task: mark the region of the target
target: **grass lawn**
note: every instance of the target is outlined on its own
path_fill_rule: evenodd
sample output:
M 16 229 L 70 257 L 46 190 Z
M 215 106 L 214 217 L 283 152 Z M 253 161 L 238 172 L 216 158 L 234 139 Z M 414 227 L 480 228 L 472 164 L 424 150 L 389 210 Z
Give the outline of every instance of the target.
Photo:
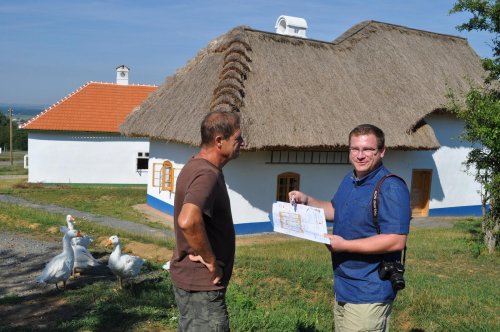
M 71 185 L 29 184 L 23 181 L 17 180 L 4 187 L 0 186 L 0 193 L 14 196 L 26 199 L 34 202 L 54 204 L 59 206 L 71 208 L 78 210 L 121 219 L 139 222 L 145 222 L 144 216 L 132 208 L 133 205 L 146 203 L 146 186 L 142 185 L 118 186 L 94 185 Z
M 134 205 L 146 203 L 146 187 L 141 185 L 121 186 L 91 185 L 69 185 L 27 184 L 25 180 L 13 179 L 0 181 L 0 193 L 22 198 L 34 202 L 51 204 L 83 211 L 130 221 L 161 229 L 166 227 L 160 223 L 148 221 L 144 215 L 133 208 Z M 37 237 L 50 239 L 59 238 L 59 227 L 65 224 L 65 216 L 46 212 L 35 209 L 0 203 L 0 222 L 0 229 L 29 233 L 35 228 L 39 231 Z M 101 239 L 106 239 L 118 231 L 96 223 L 86 222 L 77 219 L 76 227 L 85 233 Z M 119 236 L 125 242 L 136 242 L 164 246 L 172 250 L 174 244 L 172 240 L 165 241 L 124 232 L 120 229 Z M 95 243 L 99 249 L 103 249 L 102 245 Z M 146 246 L 144 250 L 150 250 Z
M 25 169 L 23 165 L 21 164 L 15 164 L 13 165 L 0 165 L 0 175 L 27 175 L 28 173 L 28 169 Z
M 449 229 L 412 229 L 409 237 L 405 276 L 407 287 L 398 295 L 391 322 L 391 331 L 496 331 L 500 325 L 500 254 L 487 255 L 478 241 L 479 219 L 464 219 Z M 238 238 L 234 275 L 227 296 L 232 331 L 331 331 L 333 320 L 332 270 L 329 253 L 323 245 L 282 235 L 263 236 Z M 174 331 L 177 325 L 178 314 L 171 288 L 169 274 L 160 269 L 162 262 L 148 261 L 141 274 L 142 279 L 120 291 L 113 290 L 117 285 L 111 281 L 101 281 L 61 293 L 61 300 L 72 312 L 71 319 L 54 322 L 56 331 L 97 331 L 111 329 L 118 331 Z M 18 196 L 42 200 L 49 196 L 51 201 L 60 201 L 112 213 L 111 205 L 118 209 L 140 202 L 146 190 L 116 187 L 101 188 L 41 186 L 36 187 L 2 189 Z M 50 235 L 48 229 L 61 225 L 61 216 L 23 208 L 17 208 L 3 204 L 0 208 L 0 228 L 30 233 L 35 227 L 42 235 L 60 238 L 59 234 Z M 23 300 L 11 295 L 0 300 L 0 305 Z M 109 232 L 95 228 L 94 232 Z
M 10 166 L 9 160 L 10 162 L 10 156 L 9 152 L 3 152 L 0 156 L 0 162 L 3 162 L 0 165 L 0 175 L 28 175 L 28 170 L 24 168 L 24 163 L 19 164 L 18 162 L 23 160 L 24 156 L 28 152 L 24 151 L 14 151 L 12 152 L 14 164 Z
M 393 331 L 496 331 L 500 325 L 499 310 L 500 286 L 500 257 L 476 253 L 471 248 L 473 236 L 470 231 L 477 231 L 479 224 L 475 221 L 465 221 L 450 229 L 428 230 L 413 230 L 410 239 L 406 274 L 407 288 L 399 294 L 393 315 L 391 327 Z M 290 238 L 283 240 L 283 236 L 270 236 L 268 240 L 254 244 L 238 245 L 234 275 L 227 297 L 232 331 L 330 331 L 333 322 L 332 311 L 332 275 L 329 253 L 321 244 Z M 64 295 L 69 302 L 86 311 L 72 320 L 61 325 L 69 329 L 98 330 L 110 324 L 137 331 L 159 328 L 175 328 L 178 317 L 168 275 L 164 272 L 153 282 L 145 283 L 118 293 L 111 290 L 111 284 L 98 283 Z
M 27 151 L 14 150 L 13 152 L 12 150 L 12 159 L 15 160 L 23 160 L 25 154 L 27 154 Z M 2 151 L 2 153 L 0 155 L 0 161 L 10 161 L 10 155 L 9 151 Z

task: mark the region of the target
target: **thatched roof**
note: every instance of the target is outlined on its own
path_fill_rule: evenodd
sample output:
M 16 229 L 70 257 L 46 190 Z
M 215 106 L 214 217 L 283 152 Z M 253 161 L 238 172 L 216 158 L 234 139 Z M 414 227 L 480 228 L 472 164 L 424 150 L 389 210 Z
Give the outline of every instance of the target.
M 463 38 L 417 30 L 395 25 L 372 21 L 367 21 L 355 26 L 331 43 L 274 34 L 245 27 L 238 27 L 214 40 L 183 68 L 170 77 L 133 112 L 121 126 L 122 133 L 133 136 L 148 136 L 155 139 L 197 145 L 200 141 L 199 126 L 204 115 L 211 110 L 222 108 L 239 111 L 242 118 L 242 129 L 248 150 L 289 149 L 345 149 L 349 131 L 358 124 L 371 123 L 385 130 L 387 147 L 395 149 L 434 149 L 440 146 L 432 129 L 423 119 L 427 115 L 446 106 L 446 88 L 467 89 L 469 79 L 479 84 L 484 74 L 478 56 Z

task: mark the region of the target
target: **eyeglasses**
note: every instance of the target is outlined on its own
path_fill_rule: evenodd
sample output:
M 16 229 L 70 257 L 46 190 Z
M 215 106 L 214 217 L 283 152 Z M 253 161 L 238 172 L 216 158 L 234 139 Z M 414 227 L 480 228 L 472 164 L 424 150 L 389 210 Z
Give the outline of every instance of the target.
M 378 149 L 376 148 L 367 148 L 363 149 L 357 148 L 349 148 L 350 153 L 354 155 L 358 155 L 361 153 L 362 153 L 366 156 L 373 156 Z

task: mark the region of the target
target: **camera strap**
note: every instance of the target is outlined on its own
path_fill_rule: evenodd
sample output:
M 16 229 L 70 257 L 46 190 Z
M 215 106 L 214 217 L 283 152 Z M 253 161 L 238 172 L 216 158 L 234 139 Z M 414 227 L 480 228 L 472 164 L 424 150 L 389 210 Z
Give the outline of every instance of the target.
M 399 179 L 406 185 L 406 183 L 402 178 L 397 175 L 393 174 L 388 174 L 384 176 L 378 181 L 378 182 L 373 192 L 372 199 L 372 211 L 373 223 L 377 231 L 377 234 L 380 234 L 380 226 L 378 221 L 379 203 L 379 196 L 382 184 L 387 178 L 391 177 L 395 177 Z M 405 245 L 402 262 L 403 266 L 405 264 L 406 252 L 406 245 Z

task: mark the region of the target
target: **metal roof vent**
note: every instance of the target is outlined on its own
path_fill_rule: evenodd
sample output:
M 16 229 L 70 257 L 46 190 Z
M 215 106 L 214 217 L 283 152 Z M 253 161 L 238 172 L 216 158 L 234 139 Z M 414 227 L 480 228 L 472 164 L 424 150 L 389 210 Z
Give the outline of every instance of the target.
M 283 15 L 281 15 L 276 22 L 275 29 L 276 27 L 276 33 L 284 35 L 288 35 L 297 37 L 306 38 L 307 23 L 305 19 L 302 18 Z
M 121 85 L 128 85 L 128 79 L 129 69 L 127 66 L 123 65 L 116 67 L 116 84 Z

